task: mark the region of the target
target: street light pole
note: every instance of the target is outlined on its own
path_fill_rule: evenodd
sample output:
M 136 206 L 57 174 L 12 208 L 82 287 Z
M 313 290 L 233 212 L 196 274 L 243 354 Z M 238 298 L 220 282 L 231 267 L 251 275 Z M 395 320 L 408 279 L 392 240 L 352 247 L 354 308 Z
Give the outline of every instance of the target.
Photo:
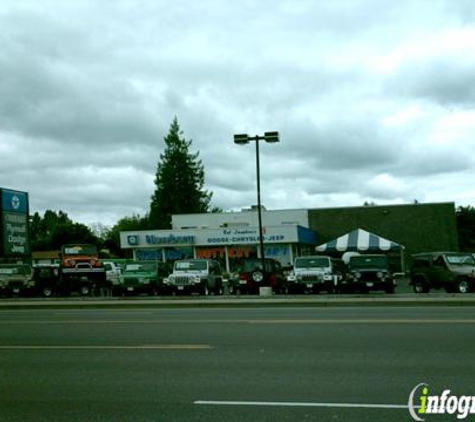
M 263 236 L 262 215 L 261 203 L 260 186 L 260 167 L 259 140 L 255 140 L 256 150 L 256 167 L 257 189 L 257 197 L 258 217 L 259 237 L 260 251 L 262 272 L 264 276 L 263 281 L 265 285 L 267 282 L 265 262 L 265 253 Z
M 262 212 L 260 188 L 260 164 L 259 141 L 264 140 L 267 142 L 272 143 L 279 142 L 279 132 L 265 132 L 264 136 L 258 136 L 250 137 L 246 134 L 234 135 L 234 141 L 236 144 L 243 145 L 248 143 L 251 141 L 255 141 L 256 145 L 256 168 L 257 190 L 258 223 L 259 229 L 259 240 L 262 272 L 264 277 L 263 283 L 267 285 L 268 279 L 266 276 L 265 258 L 264 241 L 262 222 Z

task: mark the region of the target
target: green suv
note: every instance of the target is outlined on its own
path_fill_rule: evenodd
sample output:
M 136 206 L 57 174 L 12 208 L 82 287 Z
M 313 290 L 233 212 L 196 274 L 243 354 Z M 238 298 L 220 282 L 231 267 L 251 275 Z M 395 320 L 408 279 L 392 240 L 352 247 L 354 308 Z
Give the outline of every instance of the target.
M 474 290 L 475 284 L 475 260 L 472 254 L 468 253 L 448 252 L 431 252 L 412 255 L 413 261 L 410 273 L 410 283 L 415 293 L 426 293 L 433 289 L 444 289 L 450 293 L 468 293 Z
M 340 290 L 341 292 L 350 291 L 350 292 L 359 291 L 365 293 L 370 291 L 381 290 L 387 293 L 395 293 L 396 283 L 389 269 L 388 259 L 386 255 L 378 254 L 367 254 L 351 256 L 348 264 L 348 268 L 346 278 L 342 281 Z
M 168 268 L 167 263 L 151 261 L 137 261 L 135 262 L 127 263 L 124 270 L 119 277 L 119 281 L 118 285 L 114 285 L 114 293 L 123 294 L 146 293 L 150 295 L 156 295 L 162 293 L 164 277 L 168 274 Z

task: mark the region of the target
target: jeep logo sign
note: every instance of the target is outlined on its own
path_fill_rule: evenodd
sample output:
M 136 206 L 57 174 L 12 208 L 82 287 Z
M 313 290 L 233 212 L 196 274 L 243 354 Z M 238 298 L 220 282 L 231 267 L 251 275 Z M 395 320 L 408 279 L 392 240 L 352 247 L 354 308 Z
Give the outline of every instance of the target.
M 3 189 L 1 191 L 1 196 L 2 210 L 9 212 L 18 212 L 28 214 L 28 194 L 25 192 L 21 192 Z
M 128 245 L 135 246 L 139 245 L 139 236 L 137 235 L 128 235 L 127 237 L 127 241 Z

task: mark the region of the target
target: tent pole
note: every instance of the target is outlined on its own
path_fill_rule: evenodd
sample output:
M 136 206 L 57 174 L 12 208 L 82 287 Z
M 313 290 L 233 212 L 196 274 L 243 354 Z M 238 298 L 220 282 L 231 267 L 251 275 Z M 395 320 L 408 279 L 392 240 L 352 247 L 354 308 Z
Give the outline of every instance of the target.
M 405 275 L 405 267 L 404 250 L 405 249 L 402 245 L 400 249 L 401 268 L 401 272 Z

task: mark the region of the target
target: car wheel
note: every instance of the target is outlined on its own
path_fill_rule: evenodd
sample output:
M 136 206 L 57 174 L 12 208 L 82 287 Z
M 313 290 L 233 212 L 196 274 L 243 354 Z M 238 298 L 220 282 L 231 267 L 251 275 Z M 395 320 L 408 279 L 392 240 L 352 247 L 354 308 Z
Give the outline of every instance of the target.
M 423 293 L 427 293 L 429 290 L 427 286 L 426 287 L 426 283 L 421 280 L 417 280 L 413 282 L 413 291 L 418 294 Z
M 205 283 L 202 288 L 202 292 L 201 292 L 203 296 L 209 296 L 209 290 L 208 285 L 209 284 Z
M 47 286 L 42 289 L 42 293 L 43 297 L 44 297 L 48 298 L 53 296 L 53 289 L 51 287 Z
M 254 271 L 251 276 L 253 281 L 258 282 L 262 282 L 264 278 L 264 276 L 262 272 L 260 271 Z
M 222 285 L 219 285 L 216 290 L 215 292 L 216 293 L 214 294 L 219 296 L 223 295 L 224 292 L 223 287 Z
M 79 293 L 83 296 L 88 296 L 91 292 L 90 286 L 88 285 L 81 285 L 80 287 L 80 291 Z
M 470 285 L 467 280 L 463 279 L 461 280 L 459 280 L 457 284 L 457 293 L 460 293 L 465 294 L 470 292 Z

